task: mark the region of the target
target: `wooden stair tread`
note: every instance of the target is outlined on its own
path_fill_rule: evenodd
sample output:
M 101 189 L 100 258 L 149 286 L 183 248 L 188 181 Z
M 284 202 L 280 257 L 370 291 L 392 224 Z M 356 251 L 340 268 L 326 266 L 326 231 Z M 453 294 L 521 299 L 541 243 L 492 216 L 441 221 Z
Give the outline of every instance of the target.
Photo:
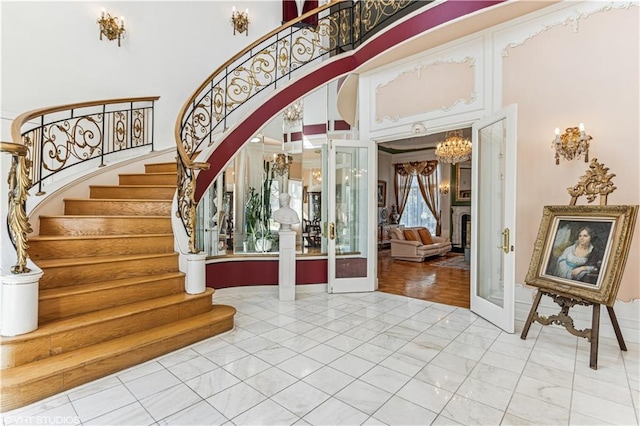
M 154 202 L 171 203 L 173 200 L 163 199 L 137 199 L 133 198 L 129 199 L 115 198 L 66 198 L 62 201 L 84 202 L 88 202 L 88 203 L 100 201 L 98 202 L 108 202 L 125 203 L 138 202 L 143 203 Z M 72 214 L 68 216 L 73 216 Z
M 135 219 L 133 220 L 142 219 L 165 219 L 168 217 L 164 215 L 150 215 L 146 216 L 126 215 L 111 216 L 102 214 L 59 214 L 57 215 L 44 215 L 40 216 L 40 219 L 70 219 L 79 220 L 84 218 L 87 219 L 93 219 L 105 217 L 107 218 L 128 219 Z M 168 200 L 158 200 L 164 202 Z M 139 200 L 142 201 L 150 201 L 148 200 Z M 95 200 L 89 200 L 92 201 L 97 201 Z M 118 201 L 123 201 L 121 200 L 115 200 Z
M 183 292 L 175 294 L 113 307 L 91 312 L 81 314 L 71 317 L 67 317 L 39 325 L 38 329 L 26 334 L 10 337 L 4 337 L 0 338 L 0 343 L 11 343 L 41 338 L 50 335 L 115 319 L 163 307 L 201 297 L 212 297 L 214 289 L 209 288 L 203 293 L 192 295 Z
M 103 290 L 134 285 L 138 285 L 142 283 L 174 278 L 183 277 L 185 274 L 181 272 L 169 273 L 148 275 L 136 277 L 125 278 L 72 286 L 57 287 L 39 290 L 39 300 L 45 300 L 67 296 L 88 293 Z
M 29 241 L 48 241 L 71 240 L 107 240 L 111 239 L 134 238 L 153 238 L 170 236 L 174 236 L 170 232 L 165 234 L 119 234 L 97 235 L 50 235 L 29 237 Z
M 122 189 L 131 188 L 174 188 L 178 185 L 162 184 L 120 184 L 118 185 L 90 185 L 89 188 L 124 188 Z
M 120 173 L 119 176 L 162 176 L 171 175 L 176 176 L 177 172 L 173 171 L 175 172 L 158 172 L 138 173 Z
M 105 359 L 129 352 L 135 349 L 163 341 L 186 332 L 194 328 L 233 317 L 236 311 L 233 307 L 225 305 L 213 305 L 211 311 L 176 322 L 82 348 L 11 368 L 0 371 L 1 384 L 3 389 L 20 386 L 33 381 L 39 380 L 48 376 L 59 375 L 71 370 Z
M 169 252 L 165 253 L 134 254 L 120 255 L 100 256 L 51 259 L 38 260 L 38 266 L 43 269 L 48 268 L 68 266 L 76 266 L 90 264 L 97 264 L 114 262 L 125 261 L 148 259 L 167 257 L 173 257 L 177 256 L 177 252 Z

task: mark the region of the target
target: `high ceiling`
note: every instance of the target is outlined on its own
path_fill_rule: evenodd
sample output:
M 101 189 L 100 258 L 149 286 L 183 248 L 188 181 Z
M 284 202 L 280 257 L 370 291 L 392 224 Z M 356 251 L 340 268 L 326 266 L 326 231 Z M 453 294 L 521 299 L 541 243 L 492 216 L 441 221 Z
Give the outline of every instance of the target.
M 393 154 L 418 151 L 431 149 L 435 149 L 437 143 L 445 140 L 446 136 L 446 132 L 445 132 L 428 135 L 420 135 L 398 140 L 383 142 L 378 144 L 378 149 Z M 471 139 L 471 128 L 464 128 L 466 129 L 461 129 L 464 137 Z

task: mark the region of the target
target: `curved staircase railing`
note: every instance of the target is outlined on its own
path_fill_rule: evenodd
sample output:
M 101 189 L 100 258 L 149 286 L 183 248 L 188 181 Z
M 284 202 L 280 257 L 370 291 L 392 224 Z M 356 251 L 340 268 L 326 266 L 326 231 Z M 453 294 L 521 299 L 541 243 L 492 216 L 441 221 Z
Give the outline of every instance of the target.
M 105 157 L 131 149 L 146 146 L 153 148 L 154 126 L 154 103 L 160 96 L 153 96 L 92 101 L 41 108 L 20 114 L 12 123 L 11 132 L 13 143 L 2 142 L 2 152 L 12 154 L 12 164 L 9 173 L 9 207 L 7 221 L 10 237 L 16 250 L 17 262 L 11 269 L 14 274 L 27 273 L 28 244 L 27 237 L 31 230 L 26 211 L 26 204 L 29 189 L 37 185 L 38 189 L 37 195 L 44 195 L 43 182 L 54 175 L 82 163 L 96 159 L 100 162 L 99 167 L 104 166 Z
M 384 27 L 406 13 L 430 3 L 430 1 L 400 0 L 367 0 L 359 1 L 337 0 L 308 12 L 267 34 L 248 46 L 214 71 L 193 93 L 179 112 L 174 130 L 178 156 L 178 199 L 177 215 L 182 222 L 189 241 L 189 253 L 199 253 L 196 238 L 196 210 L 195 187 L 197 171 L 209 169 L 209 163 L 196 161 L 197 156 L 205 147 L 209 148 L 221 140 L 231 124 L 230 116 L 240 117 L 240 112 L 246 112 L 257 103 L 259 94 L 266 96 L 267 89 L 274 91 L 286 81 L 292 80 L 301 69 L 329 55 L 334 56 L 353 49 Z

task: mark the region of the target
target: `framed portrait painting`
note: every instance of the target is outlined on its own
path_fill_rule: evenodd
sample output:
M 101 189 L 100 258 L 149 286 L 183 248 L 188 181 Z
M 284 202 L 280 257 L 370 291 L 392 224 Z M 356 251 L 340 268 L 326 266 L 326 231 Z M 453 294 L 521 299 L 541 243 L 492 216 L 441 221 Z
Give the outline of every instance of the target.
M 637 214 L 638 206 L 545 206 L 529 270 L 525 279 L 527 284 L 558 293 L 613 307 L 628 254 L 629 248 Z
M 378 207 L 384 207 L 386 204 L 386 181 L 378 180 L 377 195 L 377 199 Z

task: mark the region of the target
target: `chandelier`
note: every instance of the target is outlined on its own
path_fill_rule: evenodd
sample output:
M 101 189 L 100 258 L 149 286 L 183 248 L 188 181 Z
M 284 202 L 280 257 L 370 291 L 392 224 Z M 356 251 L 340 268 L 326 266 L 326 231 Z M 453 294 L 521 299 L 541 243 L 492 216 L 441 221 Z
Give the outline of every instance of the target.
M 303 101 L 299 100 L 286 108 L 283 112 L 283 119 L 286 124 L 291 127 L 297 124 L 302 120 L 304 111 L 303 106 Z
M 436 157 L 440 160 L 447 163 L 455 164 L 460 162 L 464 162 L 470 159 L 472 148 L 472 144 L 470 140 L 463 138 L 461 129 L 453 131 L 447 132 L 445 141 L 438 143 L 435 152 Z
M 567 128 L 561 136 L 559 128 L 555 128 L 555 138 L 552 145 L 556 152 L 555 155 L 556 165 L 558 165 L 560 160 L 560 155 L 569 161 L 584 154 L 585 158 L 585 162 L 588 162 L 589 141 L 593 138 L 591 136 L 586 134 L 583 123 L 579 123 L 579 127 L 573 127 Z
M 274 155 L 273 166 L 273 172 L 280 176 L 288 175 L 293 158 L 292 156 L 283 153 L 279 153 Z

